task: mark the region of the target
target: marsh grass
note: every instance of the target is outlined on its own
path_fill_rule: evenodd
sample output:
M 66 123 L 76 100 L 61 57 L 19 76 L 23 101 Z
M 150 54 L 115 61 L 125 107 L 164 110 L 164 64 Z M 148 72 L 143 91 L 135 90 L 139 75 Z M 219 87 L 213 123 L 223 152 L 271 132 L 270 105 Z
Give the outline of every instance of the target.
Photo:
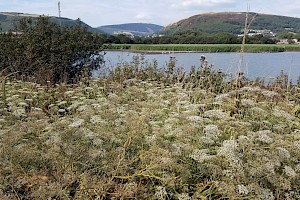
M 142 51 L 149 52 L 161 52 L 159 51 L 166 52 L 178 51 L 187 52 L 240 52 L 242 44 L 146 44 L 148 45 L 142 44 L 115 44 L 106 46 L 106 49 L 111 50 L 120 50 L 133 51 L 144 52 Z M 300 51 L 300 45 L 293 45 L 271 44 L 244 44 L 244 52 L 273 52 L 296 51 Z
M 97 79 L 84 79 L 76 85 L 59 84 L 54 87 L 42 86 L 35 83 L 19 81 L 9 77 L 5 82 L 6 99 L 1 99 L 0 132 L 0 199 L 181 199 L 299 199 L 300 173 L 299 161 L 300 153 L 299 87 L 285 82 L 286 78 L 282 73 L 275 82 L 264 83 L 243 79 L 237 88 L 235 79 L 231 80 L 225 74 L 215 70 L 203 59 L 199 67 L 195 67 L 189 72 L 182 72 L 171 59 L 167 69 L 160 68 L 154 64 L 148 64 L 138 59 L 133 64 L 124 63 Z

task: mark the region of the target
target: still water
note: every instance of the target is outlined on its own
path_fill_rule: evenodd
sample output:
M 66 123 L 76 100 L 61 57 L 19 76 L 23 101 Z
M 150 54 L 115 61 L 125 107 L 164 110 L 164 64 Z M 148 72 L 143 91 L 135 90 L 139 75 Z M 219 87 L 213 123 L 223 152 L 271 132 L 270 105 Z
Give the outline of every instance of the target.
M 214 69 L 219 70 L 219 69 L 228 74 L 237 72 L 241 58 L 240 53 L 176 53 L 144 54 L 121 51 L 107 51 L 104 57 L 105 63 L 105 68 L 112 68 L 118 64 L 133 62 L 135 56 L 144 57 L 145 62 L 149 64 L 156 60 L 159 68 L 166 67 L 170 57 L 175 57 L 176 61 L 176 67 L 181 67 L 185 70 L 189 71 L 192 66 L 200 67 L 200 57 L 201 55 L 205 56 L 209 64 L 213 65 Z M 268 81 L 279 75 L 282 70 L 289 75 L 289 79 L 295 83 L 300 75 L 300 52 L 282 52 L 278 53 L 244 53 L 243 56 L 242 69 L 246 76 L 252 79 L 258 77 L 264 78 Z M 95 77 L 99 75 L 99 71 L 94 71 L 93 76 Z

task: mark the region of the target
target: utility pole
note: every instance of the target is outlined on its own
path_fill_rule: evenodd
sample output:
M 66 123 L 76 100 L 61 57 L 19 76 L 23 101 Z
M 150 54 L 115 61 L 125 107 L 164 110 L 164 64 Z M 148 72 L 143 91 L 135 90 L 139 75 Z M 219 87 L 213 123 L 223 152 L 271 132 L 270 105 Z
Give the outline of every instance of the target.
M 62 26 L 61 21 L 61 14 L 60 1 L 58 1 L 58 8 L 59 20 L 60 26 Z

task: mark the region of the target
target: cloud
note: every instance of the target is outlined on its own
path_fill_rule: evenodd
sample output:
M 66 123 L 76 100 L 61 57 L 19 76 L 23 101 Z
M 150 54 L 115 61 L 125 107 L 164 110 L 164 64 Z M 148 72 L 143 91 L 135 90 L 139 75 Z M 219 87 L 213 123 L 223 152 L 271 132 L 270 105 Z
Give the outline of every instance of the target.
M 152 17 L 149 13 L 145 12 L 139 12 L 135 17 L 136 19 L 141 20 L 148 20 L 152 18 Z
M 199 6 L 205 7 L 209 7 L 222 5 L 227 4 L 231 4 L 235 2 L 234 0 L 182 0 L 182 1 L 176 4 L 172 4 L 172 7 L 175 8 L 184 8 L 201 7 Z

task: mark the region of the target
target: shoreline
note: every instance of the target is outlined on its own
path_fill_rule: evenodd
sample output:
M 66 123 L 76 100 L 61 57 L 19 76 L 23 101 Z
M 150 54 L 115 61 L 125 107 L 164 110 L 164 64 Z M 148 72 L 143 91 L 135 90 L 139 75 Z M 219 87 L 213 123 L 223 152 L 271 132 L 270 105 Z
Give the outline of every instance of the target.
M 109 51 L 124 52 L 137 53 L 154 54 L 165 54 L 182 53 L 212 53 L 214 52 L 202 51 L 175 51 L 159 50 L 139 50 L 123 49 L 106 49 L 103 51 Z M 224 52 L 218 52 L 221 53 L 226 53 Z M 218 53 L 217 51 L 216 53 Z
M 219 51 L 215 52 L 209 51 L 175 51 L 157 50 L 140 50 L 122 49 L 105 49 L 102 51 L 126 52 L 132 53 L 149 54 L 168 54 L 185 53 L 221 53 L 242 53 L 238 51 Z M 286 50 L 288 51 L 262 51 L 256 52 L 250 51 L 246 51 L 243 53 L 275 53 L 292 52 L 300 52 L 300 51 L 290 51 Z
M 162 54 L 185 53 L 216 53 L 233 52 L 237 53 L 241 51 L 241 44 L 202 44 L 198 45 L 194 44 L 165 44 L 167 45 L 159 44 L 118 44 L 109 44 L 104 46 L 104 50 L 109 51 L 123 51 L 136 53 L 155 54 Z M 300 45 L 281 45 L 271 44 L 273 45 L 265 44 L 246 44 L 245 47 L 244 52 L 251 53 L 262 53 L 285 52 L 300 52 Z

